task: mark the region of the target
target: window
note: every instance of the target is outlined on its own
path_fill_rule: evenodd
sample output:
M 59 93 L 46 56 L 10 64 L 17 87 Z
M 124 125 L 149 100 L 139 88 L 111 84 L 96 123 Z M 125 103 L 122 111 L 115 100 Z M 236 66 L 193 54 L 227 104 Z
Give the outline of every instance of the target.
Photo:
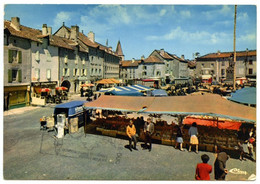
M 22 52 L 21 51 L 13 50 L 9 50 L 8 53 L 9 59 L 9 63 L 22 63 Z
M 250 59 L 249 61 L 249 65 L 253 65 L 253 60 Z
M 47 80 L 51 80 L 51 69 L 47 69 L 46 74 L 46 76 Z
M 85 58 L 83 58 L 82 63 L 82 65 L 85 65 L 86 61 L 85 62 Z
M 44 52 L 45 50 L 46 59 L 47 57 L 47 62 L 51 62 L 51 55 L 49 51 L 45 49 Z
M 76 66 L 77 65 L 79 60 L 79 56 L 76 56 L 75 61 Z
M 225 66 L 225 61 L 222 61 L 222 66 Z
M 159 71 L 157 71 L 156 75 L 159 76 L 161 75 L 161 72 Z
M 214 63 L 211 63 L 211 67 L 214 67 Z
M 148 68 L 145 66 L 143 66 L 143 70 L 146 70 Z
M 40 69 L 39 68 L 35 68 L 35 79 L 38 80 L 40 79 Z
M 35 55 L 35 59 L 38 63 L 40 60 L 40 52 L 38 51 L 36 51 Z
M 68 56 L 67 54 L 64 58 L 64 64 L 67 64 L 68 62 Z
M 201 66 L 203 69 L 205 65 L 204 64 L 203 62 L 201 65 Z
M 22 73 L 21 69 L 9 69 L 8 72 L 8 81 L 9 83 L 16 82 L 22 82 Z
M 225 69 L 221 69 L 221 75 L 225 75 Z
M 63 76 L 69 76 L 70 75 L 69 68 L 63 68 Z
M 253 74 L 253 69 L 249 69 L 248 72 L 249 75 Z

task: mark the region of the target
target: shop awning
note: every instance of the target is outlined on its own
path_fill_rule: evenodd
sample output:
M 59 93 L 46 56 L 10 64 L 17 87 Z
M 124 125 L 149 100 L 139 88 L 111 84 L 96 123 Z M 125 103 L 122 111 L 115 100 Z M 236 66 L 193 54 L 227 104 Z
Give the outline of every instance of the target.
M 119 84 L 120 82 L 121 81 L 112 78 L 110 79 L 103 79 L 96 82 L 94 83 L 101 84 Z

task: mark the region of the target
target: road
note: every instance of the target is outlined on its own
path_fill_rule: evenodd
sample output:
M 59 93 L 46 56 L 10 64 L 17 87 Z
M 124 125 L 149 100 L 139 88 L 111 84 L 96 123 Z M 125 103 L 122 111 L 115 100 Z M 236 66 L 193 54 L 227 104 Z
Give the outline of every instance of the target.
M 41 131 L 39 120 L 42 116 L 47 116 L 53 113 L 54 105 L 45 107 L 31 107 L 24 112 L 4 114 L 4 153 L 3 176 L 5 180 L 184 180 L 190 181 L 194 180 L 195 169 L 197 163 L 201 162 L 200 156 L 205 153 L 209 155 L 210 159 L 209 164 L 213 165 L 215 158 L 213 153 L 201 151 L 197 154 L 193 152 L 182 152 L 173 148 L 174 147 L 158 144 L 154 144 L 151 152 L 142 149 L 139 142 L 137 146 L 139 151 L 131 151 L 125 147 L 129 142 L 124 139 L 114 138 L 106 136 L 90 134 L 85 135 L 81 127 L 77 133 L 71 134 L 66 134 L 64 138 L 59 140 L 53 138 L 54 132 Z M 251 161 L 239 161 L 238 159 L 230 158 L 227 163 L 227 168 L 230 172 L 225 179 L 230 180 L 248 180 L 249 177 L 256 175 L 256 163 Z M 210 180 L 214 180 L 214 175 L 212 172 Z

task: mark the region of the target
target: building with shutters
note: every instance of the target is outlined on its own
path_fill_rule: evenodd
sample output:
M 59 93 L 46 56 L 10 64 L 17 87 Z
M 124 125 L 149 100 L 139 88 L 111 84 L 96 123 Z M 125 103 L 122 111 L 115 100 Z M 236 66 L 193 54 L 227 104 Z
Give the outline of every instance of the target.
M 20 20 L 18 17 L 14 17 L 11 21 L 4 21 L 4 110 L 25 106 L 29 104 L 30 100 L 30 89 L 31 67 L 31 45 L 30 40 L 23 35 L 23 30 L 26 30 L 27 28 L 23 26 L 20 26 Z
M 210 53 L 203 56 L 199 57 L 196 58 L 196 66 L 194 70 L 194 77 L 197 78 L 207 75 L 212 77 L 212 79 L 220 82 L 223 81 L 229 81 L 233 82 L 233 78 L 232 80 L 233 74 L 233 56 L 233 52 L 221 52 L 219 51 L 215 53 Z M 236 77 L 237 79 L 242 78 L 246 78 L 250 80 L 256 80 L 256 74 L 257 70 L 256 63 L 256 50 L 247 50 L 247 49 L 244 51 L 237 51 L 236 54 L 236 62 L 235 66 L 236 68 Z

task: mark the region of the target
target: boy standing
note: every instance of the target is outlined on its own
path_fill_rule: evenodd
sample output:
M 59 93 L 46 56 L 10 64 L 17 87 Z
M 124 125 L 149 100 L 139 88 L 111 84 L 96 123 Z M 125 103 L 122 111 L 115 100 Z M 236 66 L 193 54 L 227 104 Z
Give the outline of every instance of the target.
M 205 154 L 204 153 L 201 157 L 203 163 L 201 163 L 197 164 L 195 178 L 197 180 L 210 180 L 210 174 L 212 171 L 212 166 L 208 164 L 209 158 L 209 156 Z

